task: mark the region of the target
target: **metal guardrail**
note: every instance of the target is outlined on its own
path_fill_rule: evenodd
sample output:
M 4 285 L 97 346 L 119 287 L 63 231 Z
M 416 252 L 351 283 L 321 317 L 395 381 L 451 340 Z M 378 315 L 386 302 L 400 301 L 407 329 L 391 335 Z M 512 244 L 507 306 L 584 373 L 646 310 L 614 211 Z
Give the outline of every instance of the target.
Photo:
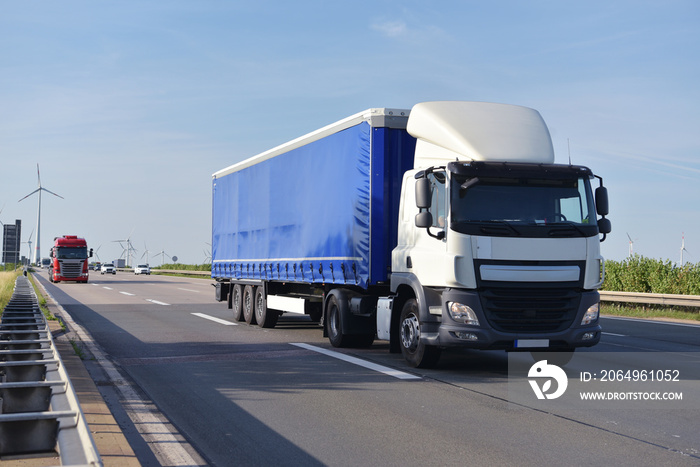
M 0 457 L 59 455 L 62 465 L 103 466 L 86 422 L 76 394 L 56 348 L 46 320 L 39 307 L 37 297 L 26 276 L 18 276 L 13 295 L 3 312 L 0 324 Z
M 211 277 L 211 271 L 205 271 L 183 270 L 171 270 L 151 268 L 151 274 L 156 274 L 160 273 L 169 274 L 178 274 L 198 276 L 202 276 Z M 131 268 L 116 268 L 117 272 L 128 273 L 133 274 L 134 270 Z
M 694 307 L 700 307 L 700 296 L 692 295 L 665 294 L 643 293 L 622 292 L 612 291 L 599 291 L 601 299 L 601 301 L 612 302 L 634 303 L 645 304 L 653 304 L 673 306 Z
M 690 295 L 666 294 L 644 293 L 623 292 L 609 291 L 599 291 L 602 302 L 609 302 L 649 304 L 655 304 L 672 306 L 695 307 L 700 308 L 700 296 Z M 197 276 L 211 276 L 211 271 L 174 270 L 152 269 L 152 273 L 183 274 Z M 127 273 L 133 273 L 133 269 L 118 269 L 119 271 Z
M 152 273 L 156 272 L 172 274 L 180 274 L 200 276 L 204 276 L 211 277 L 211 271 L 205 271 L 183 270 L 171 270 L 155 269 L 151 269 Z

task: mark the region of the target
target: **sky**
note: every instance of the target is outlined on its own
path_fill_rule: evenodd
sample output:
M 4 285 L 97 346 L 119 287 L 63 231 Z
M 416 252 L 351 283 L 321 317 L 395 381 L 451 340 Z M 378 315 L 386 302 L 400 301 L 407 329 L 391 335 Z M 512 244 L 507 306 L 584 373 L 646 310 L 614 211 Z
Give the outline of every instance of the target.
M 0 221 L 7 224 L 21 218 L 23 243 L 36 226 L 37 196 L 17 201 L 37 188 L 37 163 L 43 187 L 62 196 L 42 195 L 41 256 L 47 256 L 53 237 L 73 233 L 86 238 L 103 263 L 122 256 L 120 241 L 130 237 L 137 262 L 166 263 L 175 255 L 180 263 L 199 264 L 209 260 L 211 237 L 211 176 L 216 171 L 353 114 L 373 107 L 410 108 L 419 101 L 464 100 L 518 104 L 539 110 L 549 127 L 557 162 L 589 166 L 608 186 L 613 230 L 601 247 L 606 259 L 621 260 L 628 256 L 632 238 L 634 254 L 678 262 L 684 235 L 684 261 L 700 262 L 700 1 L 691 0 L 565 2 L 560 0 L 496 1 L 357 0 L 353 2 L 260 0 L 253 2 L 215 0 L 21 1 L 0 0 Z

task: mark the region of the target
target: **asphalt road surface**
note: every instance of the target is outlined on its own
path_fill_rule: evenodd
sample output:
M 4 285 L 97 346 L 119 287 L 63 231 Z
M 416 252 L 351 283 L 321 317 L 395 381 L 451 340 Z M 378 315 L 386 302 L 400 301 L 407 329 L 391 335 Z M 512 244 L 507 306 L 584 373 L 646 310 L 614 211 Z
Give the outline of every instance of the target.
M 379 342 L 367 349 L 333 349 L 318 326 L 305 317 L 284 315 L 273 330 L 235 323 L 225 303 L 216 302 L 211 280 L 118 273 L 114 275 L 91 274 L 89 284 L 49 284 L 45 274 L 36 274 L 52 296 L 95 342 L 86 364 L 143 465 L 326 465 L 335 466 L 380 465 L 384 466 L 453 465 L 700 465 L 700 407 L 687 404 L 661 409 L 601 409 L 591 403 L 588 410 L 546 409 L 508 400 L 508 354 L 501 351 L 446 351 L 436 369 L 428 370 L 408 369 L 401 356 L 388 353 L 388 344 Z M 613 352 L 635 352 L 650 364 L 668 364 L 669 355 L 680 365 L 700 366 L 700 327 L 603 318 L 604 334 L 600 345 L 584 351 L 606 356 Z

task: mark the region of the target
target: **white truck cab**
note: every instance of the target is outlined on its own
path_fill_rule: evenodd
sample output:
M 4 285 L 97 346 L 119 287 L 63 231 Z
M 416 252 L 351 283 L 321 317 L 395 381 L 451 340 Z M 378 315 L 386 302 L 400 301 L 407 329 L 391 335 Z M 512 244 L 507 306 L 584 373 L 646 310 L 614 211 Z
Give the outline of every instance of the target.
M 410 114 L 407 131 L 416 138 L 415 169 L 407 172 L 403 180 L 397 246 L 392 253 L 391 297 L 380 298 L 377 316 L 378 337 L 391 340 L 393 349 L 400 348 L 410 365 L 428 366 L 436 362 L 442 347 L 461 346 L 485 349 L 571 350 L 580 346 L 594 346 L 600 339 L 598 287 L 602 284 L 604 261 L 599 251 L 600 235 L 610 233 L 606 189 L 600 185 L 593 196 L 594 173 L 582 166 L 556 165 L 549 132 L 538 111 L 518 106 L 468 102 L 432 102 L 415 105 Z

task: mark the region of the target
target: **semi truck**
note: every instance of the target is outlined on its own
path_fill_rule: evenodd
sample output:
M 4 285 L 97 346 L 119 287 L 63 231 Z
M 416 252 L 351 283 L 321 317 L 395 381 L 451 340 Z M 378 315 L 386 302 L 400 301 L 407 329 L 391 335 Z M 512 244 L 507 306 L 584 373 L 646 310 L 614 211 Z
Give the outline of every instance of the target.
M 442 101 L 418 103 L 411 109 L 371 108 L 214 173 L 212 183 L 212 274 L 218 301 L 226 301 L 234 319 L 267 328 L 274 327 L 281 313 L 305 314 L 322 325 L 324 334 L 334 347 L 369 346 L 376 340 L 389 341 L 390 352 L 401 352 L 410 367 L 435 366 L 443 349 L 454 347 L 542 352 L 568 352 L 597 344 L 601 336 L 598 289 L 604 280 L 604 262 L 599 245 L 610 231 L 607 188 L 588 167 L 556 163 L 550 133 L 540 113 L 527 107 L 481 102 Z
M 49 280 L 55 283 L 65 281 L 72 281 L 80 283 L 87 283 L 89 274 L 88 271 L 88 259 L 93 256 L 93 249 L 88 250 L 87 244 L 86 240 L 75 235 L 62 235 L 64 236 L 54 238 L 54 243 L 50 251 L 50 262 L 48 268 Z

